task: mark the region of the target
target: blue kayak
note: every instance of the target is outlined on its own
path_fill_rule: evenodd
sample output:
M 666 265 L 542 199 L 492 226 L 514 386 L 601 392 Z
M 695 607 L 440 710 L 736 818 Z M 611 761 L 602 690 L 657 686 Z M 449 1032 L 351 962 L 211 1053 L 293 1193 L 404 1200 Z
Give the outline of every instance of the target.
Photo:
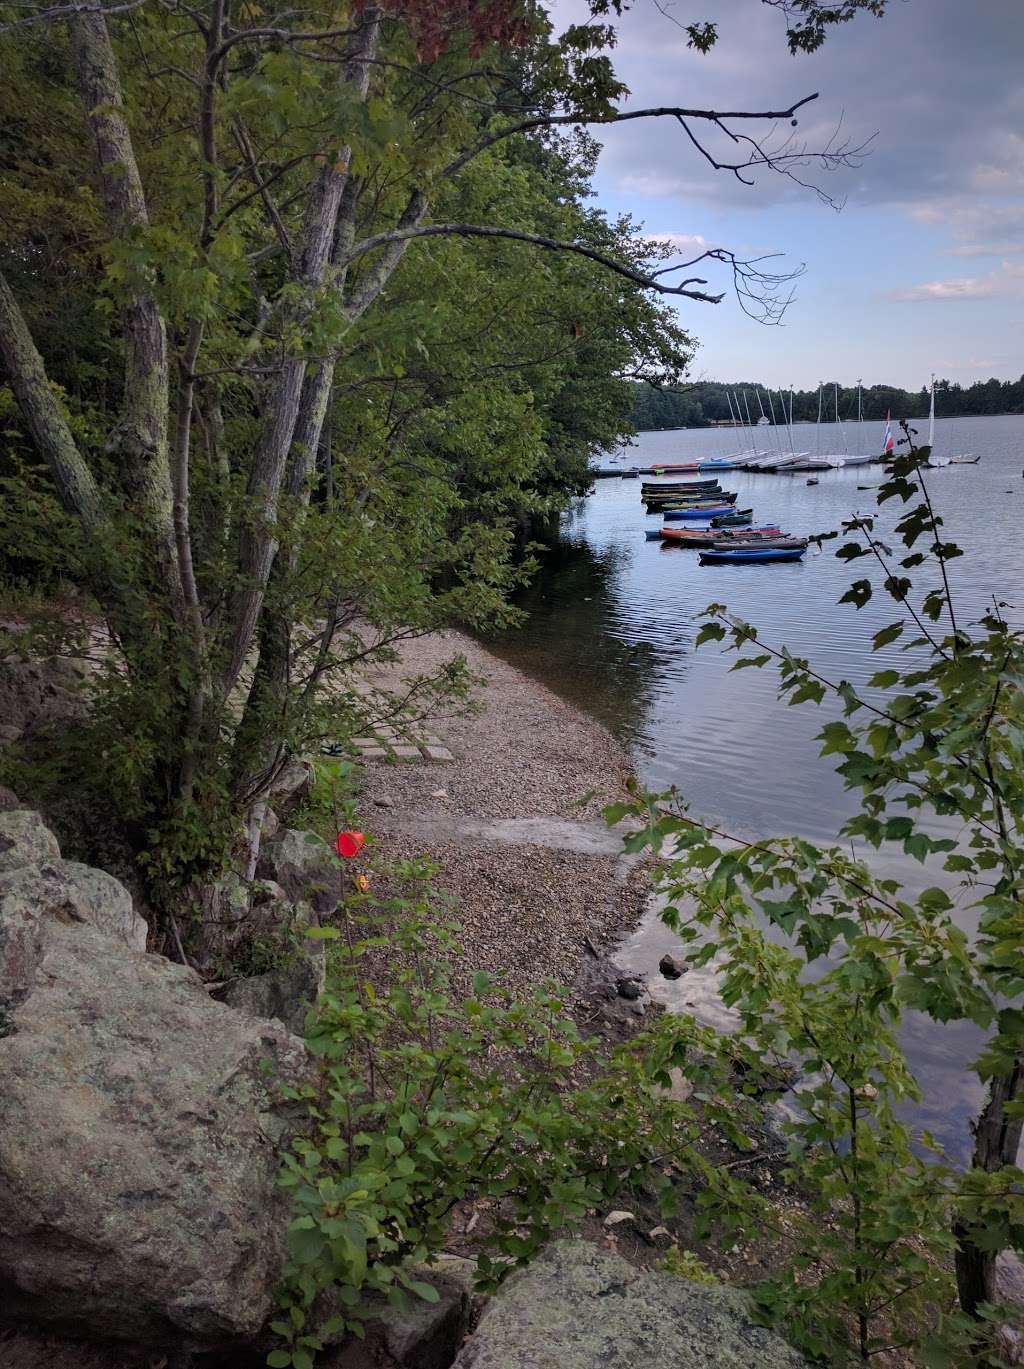
M 733 512 L 732 505 L 713 505 L 711 506 L 662 511 L 663 517 L 686 520 L 691 519 L 698 519 L 709 520 L 720 515 Z
M 645 531 L 645 536 L 647 541 L 661 541 L 661 533 L 660 529 L 656 530 L 648 530 Z
M 775 561 L 793 561 L 801 559 L 805 553 L 805 547 L 779 548 L 723 550 L 700 551 L 700 564 L 748 564 Z
M 700 506 L 696 508 L 662 510 L 662 516 L 665 521 L 675 521 L 695 517 L 702 517 L 717 520 L 723 514 L 714 506 Z M 752 510 L 742 510 L 741 513 L 748 518 L 752 517 Z

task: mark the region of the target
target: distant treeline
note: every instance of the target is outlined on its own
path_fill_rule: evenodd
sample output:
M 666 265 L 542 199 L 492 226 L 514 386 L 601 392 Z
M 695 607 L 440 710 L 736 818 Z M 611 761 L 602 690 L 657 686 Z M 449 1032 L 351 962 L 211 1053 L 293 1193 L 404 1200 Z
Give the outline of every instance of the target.
M 761 416 L 758 395 L 766 415 L 772 417 L 766 386 L 754 381 L 722 382 L 708 381 L 668 390 L 658 389 L 646 383 L 636 383 L 632 423 L 639 430 L 706 426 L 730 418 L 729 397 L 740 396 L 741 416 L 746 422 L 747 408 L 755 424 Z M 994 378 L 965 387 L 946 380 L 936 381 L 936 412 L 940 417 L 955 415 L 977 416 L 1024 412 L 1024 374 L 1017 381 L 1002 381 Z M 889 411 L 894 419 L 927 417 L 930 396 L 926 385 L 914 392 L 891 386 L 877 385 L 863 388 L 861 395 L 862 415 L 868 421 L 882 421 Z M 819 409 L 818 388 L 793 392 L 793 421 L 816 421 Z M 857 417 L 858 399 L 856 386 L 839 386 L 839 416 L 845 421 Z M 823 419 L 829 421 L 835 418 L 835 383 L 828 382 L 822 396 Z M 778 390 L 771 397 L 777 421 L 784 421 Z M 789 392 L 784 395 L 788 412 Z

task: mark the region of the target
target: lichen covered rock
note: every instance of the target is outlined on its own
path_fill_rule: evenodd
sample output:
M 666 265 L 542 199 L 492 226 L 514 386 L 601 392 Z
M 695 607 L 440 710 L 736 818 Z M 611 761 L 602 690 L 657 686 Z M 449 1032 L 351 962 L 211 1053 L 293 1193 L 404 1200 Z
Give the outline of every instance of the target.
M 26 809 L 11 809 L 0 813 L 0 874 L 21 867 L 59 860 L 61 855 L 57 839 L 47 827 L 40 814 Z
M 284 1262 L 289 1200 L 277 1184 L 279 1145 L 297 1122 L 280 1100 L 279 1085 L 300 1083 L 308 1063 L 303 1045 L 278 1023 L 258 1020 L 212 1000 L 195 972 L 132 948 L 114 923 L 109 934 L 75 914 L 108 887 L 104 876 L 58 860 L 6 876 L 6 894 L 0 894 L 0 1005 L 6 1001 L 0 1034 L 0 1304 L 6 1313 L 76 1333 L 156 1344 L 217 1346 L 256 1335 L 268 1317 Z
M 776 1334 L 753 1325 L 745 1296 L 736 1288 L 704 1286 L 667 1273 L 638 1270 L 619 1257 L 585 1241 L 561 1241 L 548 1246 L 528 1268 L 513 1277 L 487 1307 L 474 1334 L 456 1359 L 454 1369 L 639 1369 L 800 1369 L 804 1360 Z

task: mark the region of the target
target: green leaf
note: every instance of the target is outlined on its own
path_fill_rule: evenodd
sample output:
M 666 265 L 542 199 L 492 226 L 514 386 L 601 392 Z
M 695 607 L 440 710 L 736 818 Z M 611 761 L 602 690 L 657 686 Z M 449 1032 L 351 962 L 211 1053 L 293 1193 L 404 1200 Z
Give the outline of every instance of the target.
M 432 1285 L 424 1281 L 410 1280 L 407 1285 L 410 1291 L 414 1293 L 424 1301 L 428 1303 L 438 1303 L 440 1296 L 439 1291 Z
M 905 630 L 905 622 L 897 621 L 886 626 L 874 634 L 872 641 L 872 650 L 876 651 L 899 638 Z

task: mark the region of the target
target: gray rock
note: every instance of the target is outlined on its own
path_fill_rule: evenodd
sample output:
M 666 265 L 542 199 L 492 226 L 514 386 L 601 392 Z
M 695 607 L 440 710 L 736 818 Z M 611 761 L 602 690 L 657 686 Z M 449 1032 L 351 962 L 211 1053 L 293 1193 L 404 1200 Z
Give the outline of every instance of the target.
M 22 806 L 16 794 L 8 787 L 0 785 L 0 812 L 21 808 Z
M 257 868 L 257 878 L 271 880 L 282 886 L 292 901 L 309 900 L 316 911 L 323 911 L 329 904 L 332 908 L 338 897 L 338 875 L 331 863 L 331 854 L 327 844 L 313 833 L 284 829 L 274 841 L 263 844 Z
M 238 974 L 240 966 L 251 963 L 254 955 L 284 942 L 284 935 L 294 915 L 283 889 L 271 880 L 258 880 L 250 885 L 234 871 L 227 871 L 206 892 L 207 912 L 205 917 L 194 918 L 186 931 L 189 961 L 208 978 L 225 979 Z
M 687 972 L 689 967 L 670 954 L 665 954 L 659 962 L 659 970 L 664 977 L 673 980 L 679 979 Z
M 40 866 L 21 866 L 0 875 L 0 1006 L 8 1010 L 26 997 L 33 984 L 41 950 L 41 925 L 46 918 L 69 925 L 90 924 L 130 948 L 145 950 L 148 925 L 135 913 L 130 895 L 111 875 L 74 862 L 56 860 Z
M 119 881 L 106 872 L 75 861 L 62 861 L 41 867 L 42 874 L 49 878 L 52 871 L 72 889 L 82 920 L 88 922 L 99 930 L 123 942 L 127 947 L 142 951 L 146 949 L 148 927 L 146 921 L 136 913 L 131 895 Z
M 383 1303 L 365 1324 L 365 1341 L 348 1339 L 317 1358 L 318 1369 L 360 1369 L 385 1363 L 404 1369 L 449 1369 L 461 1345 L 468 1327 L 472 1305 L 472 1281 L 476 1271 L 474 1263 L 444 1256 L 437 1265 L 413 1270 L 417 1279 L 431 1283 L 439 1293 L 438 1302 L 430 1303 L 411 1295 L 402 1309 Z
M 7 1316 L 54 1326 L 68 1333 L 154 1344 L 221 1346 L 256 1334 L 271 1312 L 285 1257 L 289 1200 L 277 1183 L 279 1147 L 299 1121 L 276 1096 L 276 1084 L 300 1084 L 308 1064 L 303 1044 L 276 1023 L 260 1021 L 211 1000 L 197 974 L 182 966 L 137 952 L 89 925 L 17 898 L 9 909 L 0 905 L 0 947 L 21 944 L 23 957 L 0 954 L 0 990 L 11 1001 L 0 1037 L 0 1305 Z
M 753 1326 L 745 1297 L 737 1288 L 703 1286 L 667 1273 L 638 1270 L 619 1257 L 584 1241 L 561 1241 L 548 1246 L 528 1268 L 513 1276 L 485 1310 L 476 1331 L 455 1360 L 454 1369 L 642 1369 L 802 1369 L 803 1359 L 775 1333 Z
M 325 961 L 321 946 L 320 950 L 298 950 L 287 964 L 263 974 L 230 982 L 219 995 L 220 1001 L 254 1016 L 278 1020 L 290 1031 L 300 1036 L 304 1034 L 306 1017 L 315 1004 L 324 985 Z
M 286 761 L 273 782 L 268 792 L 268 796 L 277 813 L 286 815 L 295 811 L 310 795 L 314 780 L 314 771 L 311 763 L 293 756 Z
M 639 981 L 632 978 L 620 978 L 617 982 L 617 992 L 620 997 L 629 1001 L 635 1001 L 640 999 L 644 991 L 644 985 Z
M 56 838 L 46 826 L 40 814 L 26 809 L 13 809 L 0 813 L 0 874 L 24 866 L 36 865 L 60 860 L 60 849 Z

